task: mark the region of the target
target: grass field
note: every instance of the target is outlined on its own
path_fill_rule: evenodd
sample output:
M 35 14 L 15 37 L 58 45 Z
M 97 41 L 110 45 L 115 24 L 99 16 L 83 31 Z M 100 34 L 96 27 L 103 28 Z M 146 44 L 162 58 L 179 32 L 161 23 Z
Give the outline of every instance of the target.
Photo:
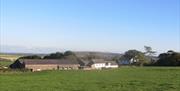
M 13 63 L 12 61 L 0 61 L 0 66 L 4 66 L 9 67 L 9 65 Z
M 9 60 L 14 61 L 20 57 L 22 57 L 22 55 L 15 55 L 5 54 L 1 54 L 0 52 L 0 58 L 6 59 Z
M 30 73 L 32 72 L 22 73 L 1 73 L 0 76 L 0 91 L 180 91 L 180 68 L 176 67 L 166 67 L 168 68 L 162 67 L 163 68 L 157 67 L 134 67 L 132 68 L 128 67 L 126 68 L 122 68 L 110 70 L 102 70 L 84 71 L 80 70 L 74 71 L 48 71 L 38 72 Z

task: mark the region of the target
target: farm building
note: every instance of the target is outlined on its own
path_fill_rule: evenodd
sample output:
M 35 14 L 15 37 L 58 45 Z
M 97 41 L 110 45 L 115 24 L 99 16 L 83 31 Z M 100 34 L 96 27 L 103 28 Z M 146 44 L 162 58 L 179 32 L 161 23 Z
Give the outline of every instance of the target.
M 105 61 L 104 59 L 100 59 L 84 60 L 78 60 L 80 61 L 74 60 L 58 59 L 20 59 L 14 62 L 14 63 L 10 65 L 10 68 L 20 68 L 24 69 L 24 68 L 32 70 L 30 71 L 34 71 L 51 70 L 64 70 L 79 69 L 88 70 L 95 69 L 112 68 L 118 68 L 118 64 L 114 61 Z
M 78 69 L 80 66 L 78 62 L 79 61 L 72 60 L 68 60 L 60 59 L 62 60 L 54 59 L 19 59 L 18 61 L 20 62 L 16 62 L 10 66 L 12 67 L 10 68 L 19 68 L 17 67 L 21 68 L 25 68 L 29 69 L 33 71 L 49 70 L 67 70 L 74 69 Z
M 90 64 L 92 69 L 96 69 L 109 68 L 118 68 L 118 64 L 114 61 L 106 61 L 102 59 L 93 59 Z
M 85 68 L 90 67 L 92 69 L 96 69 L 109 68 L 118 68 L 118 64 L 114 61 L 106 61 L 102 59 L 93 59 L 89 61 L 89 64 L 88 61 L 81 61 L 84 62 L 85 65 L 84 66 Z

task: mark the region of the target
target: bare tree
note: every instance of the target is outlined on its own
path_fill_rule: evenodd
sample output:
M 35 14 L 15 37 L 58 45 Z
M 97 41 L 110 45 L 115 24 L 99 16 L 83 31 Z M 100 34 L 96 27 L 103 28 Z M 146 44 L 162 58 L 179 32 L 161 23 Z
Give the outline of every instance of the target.
M 151 47 L 149 46 L 144 46 L 145 52 L 144 54 L 150 56 L 151 56 L 155 55 L 156 51 L 153 51 Z

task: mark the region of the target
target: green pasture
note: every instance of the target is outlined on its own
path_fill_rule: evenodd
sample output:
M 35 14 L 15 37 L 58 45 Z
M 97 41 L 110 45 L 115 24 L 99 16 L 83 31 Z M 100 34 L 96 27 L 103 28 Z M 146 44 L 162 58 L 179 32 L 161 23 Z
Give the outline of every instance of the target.
M 85 71 L 81 70 L 61 71 L 53 71 L 31 72 L 20 72 L 12 73 L 14 72 L 6 73 L 0 73 L 0 91 L 179 91 L 180 89 L 180 68 L 178 67 L 127 67 L 123 68 L 124 67 L 117 69 L 103 70 L 99 70 Z

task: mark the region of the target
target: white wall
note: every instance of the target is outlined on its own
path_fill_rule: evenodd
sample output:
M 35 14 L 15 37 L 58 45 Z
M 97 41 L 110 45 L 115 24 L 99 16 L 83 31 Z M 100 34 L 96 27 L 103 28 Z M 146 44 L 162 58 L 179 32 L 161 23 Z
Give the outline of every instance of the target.
M 107 66 L 106 63 L 97 63 L 90 66 L 95 69 L 110 68 L 118 68 L 118 65 L 111 65 L 110 62 Z
M 100 69 L 104 67 L 105 67 L 105 63 L 96 63 L 90 66 L 95 69 Z
M 107 65 L 109 66 L 105 66 L 105 68 L 118 68 L 118 65 Z

